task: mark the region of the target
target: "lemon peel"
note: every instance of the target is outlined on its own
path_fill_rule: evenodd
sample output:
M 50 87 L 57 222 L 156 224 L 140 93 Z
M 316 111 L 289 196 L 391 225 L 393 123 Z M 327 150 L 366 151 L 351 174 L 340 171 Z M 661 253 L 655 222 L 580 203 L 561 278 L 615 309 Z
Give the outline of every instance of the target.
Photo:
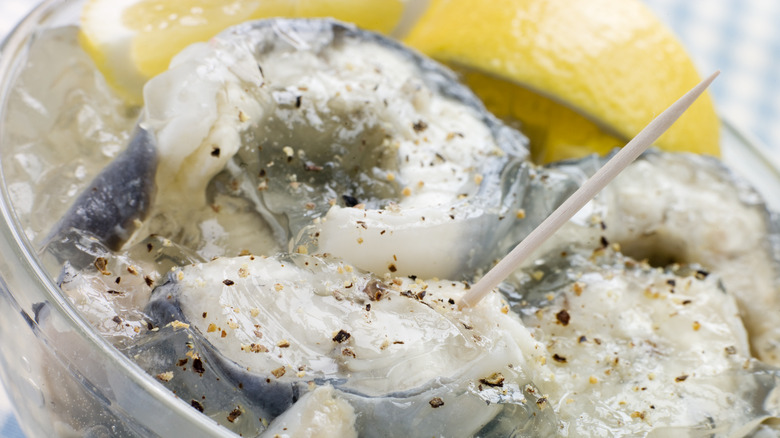
M 673 35 L 643 4 L 635 0 L 493 0 L 488 7 L 480 0 L 433 0 L 429 8 L 405 38 L 406 43 L 439 60 L 466 71 L 466 80 L 487 103 L 488 108 L 505 118 L 520 120 L 536 142 L 534 156 L 542 162 L 582 156 L 593 152 L 602 153 L 634 136 L 650 121 L 700 80 L 692 61 L 682 46 Z M 661 148 L 674 151 L 688 151 L 717 155 L 719 151 L 719 121 L 710 97 L 705 94 L 656 144 Z M 515 99 L 528 99 L 521 103 Z

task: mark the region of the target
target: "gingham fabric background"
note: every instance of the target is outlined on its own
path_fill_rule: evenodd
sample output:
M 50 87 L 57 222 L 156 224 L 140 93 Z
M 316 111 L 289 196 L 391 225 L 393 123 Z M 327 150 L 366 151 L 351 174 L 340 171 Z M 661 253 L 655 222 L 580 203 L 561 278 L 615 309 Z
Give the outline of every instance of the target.
M 780 0 L 644 0 L 677 34 L 687 47 L 702 73 L 708 73 L 720 68 L 722 73 L 711 89 L 721 116 L 765 144 L 776 156 L 780 156 Z M 22 16 L 38 2 L 33 0 L 0 0 L 0 37 L 4 36 Z M 0 437 L 9 438 L 24 437 L 13 413 L 13 408 L 0 387 Z

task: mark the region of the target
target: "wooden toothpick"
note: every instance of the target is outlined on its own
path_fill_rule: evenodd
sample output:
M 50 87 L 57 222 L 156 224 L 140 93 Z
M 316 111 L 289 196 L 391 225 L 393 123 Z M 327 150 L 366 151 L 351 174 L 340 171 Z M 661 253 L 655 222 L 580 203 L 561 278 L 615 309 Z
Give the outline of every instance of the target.
M 652 121 L 624 147 L 524 239 L 505 257 L 471 288 L 461 299 L 458 304 L 459 309 L 475 305 L 521 264 L 526 258 L 552 235 L 577 212 L 643 152 L 675 122 L 706 89 L 718 75 L 718 70 L 683 96 Z

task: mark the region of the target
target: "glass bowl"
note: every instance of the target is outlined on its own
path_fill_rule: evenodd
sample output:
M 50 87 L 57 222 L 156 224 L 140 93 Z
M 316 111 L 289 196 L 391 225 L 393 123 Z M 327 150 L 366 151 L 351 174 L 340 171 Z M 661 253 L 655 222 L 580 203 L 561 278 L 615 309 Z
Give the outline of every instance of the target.
M 178 398 L 100 336 L 60 291 L 52 274 L 45 266 L 30 233 L 25 204 L 31 202 L 19 188 L 8 182 L 15 165 L 34 170 L 35 163 L 20 163 L 15 148 L 23 143 L 24 134 L 33 129 L 35 114 L 10 114 L 9 104 L 19 73 L 30 62 L 30 45 L 39 38 L 44 30 L 77 23 L 82 0 L 47 0 L 38 7 L 15 28 L 0 49 L 0 171 L 3 179 L 0 185 L 0 315 L 0 376 L 28 437 L 83 436 L 204 437 L 234 435 L 194 409 L 189 402 Z M 724 123 L 722 141 L 724 159 L 763 194 L 774 211 L 780 210 L 780 174 L 778 164 L 769 152 L 728 123 Z

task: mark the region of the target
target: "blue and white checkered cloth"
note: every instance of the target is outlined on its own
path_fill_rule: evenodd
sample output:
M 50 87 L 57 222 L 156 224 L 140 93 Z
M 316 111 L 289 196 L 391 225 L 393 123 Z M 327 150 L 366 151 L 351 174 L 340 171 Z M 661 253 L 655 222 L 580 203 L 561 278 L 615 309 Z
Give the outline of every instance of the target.
M 723 118 L 730 121 L 739 128 L 751 134 L 775 152 L 775 156 L 780 155 L 780 0 L 645 0 L 652 10 L 673 29 L 687 48 L 703 76 L 719 69 L 722 73 L 710 88 L 719 112 Z
M 721 116 L 759 140 L 780 156 L 780 0 L 643 0 L 678 35 L 688 50 L 702 74 L 707 74 L 720 68 L 722 74 L 710 89 Z M 0 0 L 0 39 L 4 36 L 22 16 L 39 1 L 33 0 Z M 20 438 L 24 436 L 14 416 L 12 408 L 4 392 L 0 387 L 0 438 Z

